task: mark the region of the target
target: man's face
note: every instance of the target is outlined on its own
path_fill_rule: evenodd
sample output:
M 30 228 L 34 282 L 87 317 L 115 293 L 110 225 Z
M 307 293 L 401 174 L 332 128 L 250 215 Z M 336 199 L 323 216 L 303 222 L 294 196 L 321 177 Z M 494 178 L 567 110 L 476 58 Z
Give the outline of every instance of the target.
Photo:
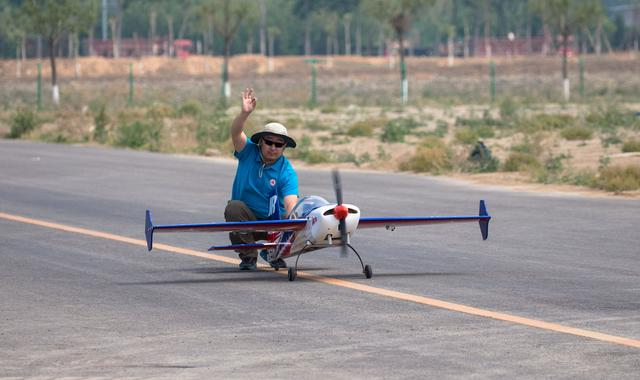
M 261 153 L 265 163 L 271 163 L 276 161 L 283 154 L 285 147 L 285 142 L 283 138 L 279 136 L 273 135 L 266 135 L 261 139 L 260 144 Z

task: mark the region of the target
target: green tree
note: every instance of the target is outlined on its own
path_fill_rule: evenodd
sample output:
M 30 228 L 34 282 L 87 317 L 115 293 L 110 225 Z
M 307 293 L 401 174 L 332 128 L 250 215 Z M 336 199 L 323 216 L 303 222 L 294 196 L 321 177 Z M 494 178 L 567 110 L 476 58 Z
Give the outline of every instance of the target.
M 72 33 L 86 30 L 94 24 L 97 13 L 97 3 L 93 0 L 28 0 L 23 3 L 21 11 L 24 16 L 26 29 L 32 33 L 42 35 L 48 44 L 51 69 L 52 93 L 53 100 L 56 105 L 59 103 L 59 91 L 57 81 L 56 61 L 55 56 L 60 38 L 63 33 Z
M 250 0 L 206 0 L 203 5 L 201 15 L 204 17 L 210 17 L 213 22 L 213 27 L 217 33 L 223 40 L 223 53 L 224 57 L 222 79 L 222 88 L 223 100 L 226 104 L 226 99 L 230 97 L 231 91 L 229 79 L 228 66 L 231 53 L 231 44 L 239 28 L 243 22 L 248 19 L 252 19 L 256 17 L 255 2 Z
M 374 17 L 383 22 L 388 22 L 394 30 L 398 45 L 400 60 L 400 65 L 402 89 L 402 102 L 406 103 L 408 99 L 408 82 L 406 78 L 405 49 L 405 37 L 411 26 L 414 17 L 420 14 L 420 10 L 429 5 L 433 4 L 433 0 L 364 0 L 367 4 L 367 11 Z
M 563 95 L 565 101 L 570 101 L 570 84 L 568 76 L 569 39 L 572 34 L 584 27 L 593 20 L 597 18 L 599 0 L 536 0 L 531 4 L 534 10 L 553 31 L 560 35 L 560 48 L 562 60 Z

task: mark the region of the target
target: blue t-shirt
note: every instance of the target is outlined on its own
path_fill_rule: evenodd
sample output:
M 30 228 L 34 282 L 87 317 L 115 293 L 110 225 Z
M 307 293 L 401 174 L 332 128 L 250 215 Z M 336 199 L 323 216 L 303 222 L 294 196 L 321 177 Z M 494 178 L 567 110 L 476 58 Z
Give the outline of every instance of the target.
M 283 218 L 286 213 L 284 206 L 284 197 L 290 195 L 298 195 L 298 180 L 297 175 L 289 161 L 283 155 L 271 165 L 263 165 L 259 146 L 247 138 L 246 144 L 243 151 L 233 153 L 239 161 L 232 190 L 232 200 L 239 200 L 244 202 L 254 213 L 258 219 L 269 219 L 269 199 L 276 191 L 280 210 L 280 214 Z

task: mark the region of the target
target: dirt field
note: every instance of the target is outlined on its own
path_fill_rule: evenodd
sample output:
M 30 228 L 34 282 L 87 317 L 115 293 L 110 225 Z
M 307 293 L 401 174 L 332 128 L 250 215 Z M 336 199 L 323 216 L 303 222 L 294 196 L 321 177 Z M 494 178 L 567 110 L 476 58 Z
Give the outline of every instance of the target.
M 408 58 L 408 72 L 410 80 L 410 101 L 405 107 L 400 104 L 398 62 L 386 57 L 318 57 L 317 78 L 318 106 L 312 110 L 308 106 L 310 91 L 310 65 L 301 57 L 278 57 L 272 60 L 259 56 L 236 56 L 231 59 L 230 72 L 233 94 L 248 86 L 256 88 L 260 104 L 248 128 L 252 131 L 268 120 L 278 120 L 288 126 L 292 135 L 312 149 L 329 153 L 331 161 L 313 164 L 362 170 L 398 170 L 399 164 L 412 156 L 424 137 L 446 124 L 446 132 L 440 135 L 450 150 L 455 162 L 464 162 L 472 146 L 459 142 L 459 119 L 501 118 L 505 102 L 512 101 L 519 117 L 538 114 L 567 115 L 583 123 L 585 118 L 600 108 L 613 106 L 629 113 L 640 111 L 640 56 L 623 55 L 585 57 L 585 96 L 578 96 L 578 61 L 575 57 L 569 64 L 575 103 L 561 103 L 560 57 L 497 58 L 497 101 L 490 103 L 488 60 L 483 59 L 459 60 L 450 68 L 442 58 Z M 157 57 L 132 60 L 124 59 L 82 58 L 77 61 L 58 60 L 62 106 L 54 107 L 49 101 L 48 61 L 42 61 L 44 110 L 40 113 L 43 125 L 23 137 L 51 141 L 93 143 L 96 104 L 104 104 L 110 115 L 107 131 L 114 133 L 123 120 L 146 118 L 150 109 L 162 113 L 162 142 L 159 150 L 178 153 L 192 153 L 198 144 L 197 128 L 220 101 L 220 71 L 222 60 L 218 57 L 191 57 L 185 60 Z M 640 152 L 623 153 L 621 147 L 624 140 L 640 139 L 640 130 L 616 125 L 614 142 L 609 144 L 612 135 L 598 131 L 588 138 L 573 140 L 562 138 L 559 131 L 551 130 L 529 135 L 518 130 L 497 130 L 494 135 L 483 139 L 495 157 L 504 164 L 516 145 L 527 143 L 535 136 L 540 161 L 558 158 L 565 172 L 596 171 L 603 165 L 640 165 Z M 37 63 L 34 59 L 23 63 L 7 60 L 0 62 L 1 90 L 0 133 L 4 135 L 9 132 L 12 115 L 19 107 L 34 107 Z M 537 191 L 567 191 L 594 195 L 607 193 L 564 184 L 537 184 L 528 173 L 503 172 L 489 173 L 467 173 L 455 167 L 445 175 L 460 180 Z M 411 118 L 418 126 L 401 142 L 381 142 L 382 127 L 378 126 L 368 136 L 351 136 L 346 133 L 355 122 L 370 123 Z M 228 146 L 223 144 L 205 150 L 206 155 L 230 157 Z M 190 102 L 202 108 L 200 116 L 180 114 L 179 109 Z M 129 69 L 134 75 L 134 107 L 127 107 Z M 238 111 L 234 96 L 226 115 L 229 119 Z M 308 157 L 299 157 L 293 161 L 299 166 L 310 165 Z M 637 191 L 623 192 L 623 196 L 640 197 Z

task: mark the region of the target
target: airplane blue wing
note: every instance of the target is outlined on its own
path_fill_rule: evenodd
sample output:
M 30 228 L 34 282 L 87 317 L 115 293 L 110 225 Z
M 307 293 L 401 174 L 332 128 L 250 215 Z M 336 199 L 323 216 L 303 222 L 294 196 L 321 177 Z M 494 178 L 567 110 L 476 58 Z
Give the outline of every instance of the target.
M 154 232 L 230 232 L 234 231 L 251 232 L 264 231 L 264 232 L 287 231 L 295 231 L 303 229 L 307 223 L 307 219 L 294 219 L 272 220 L 258 221 L 236 222 L 203 223 L 197 224 L 153 225 L 151 218 L 151 213 L 148 209 L 146 212 L 145 233 L 148 250 L 151 251 L 153 244 L 153 236 Z
M 256 243 L 252 244 L 238 244 L 222 246 L 213 246 L 208 249 L 208 251 L 223 250 L 227 250 L 250 249 L 269 249 L 278 247 L 283 247 L 290 246 L 290 243 Z
M 399 226 L 452 223 L 471 222 L 479 221 L 482 236 L 485 241 L 488 237 L 488 224 L 491 218 L 486 209 L 485 202 L 481 199 L 478 216 L 427 216 L 423 217 L 419 216 L 401 217 L 361 217 L 358 224 L 358 228 L 369 228 L 384 227 L 388 229 L 394 229 Z

